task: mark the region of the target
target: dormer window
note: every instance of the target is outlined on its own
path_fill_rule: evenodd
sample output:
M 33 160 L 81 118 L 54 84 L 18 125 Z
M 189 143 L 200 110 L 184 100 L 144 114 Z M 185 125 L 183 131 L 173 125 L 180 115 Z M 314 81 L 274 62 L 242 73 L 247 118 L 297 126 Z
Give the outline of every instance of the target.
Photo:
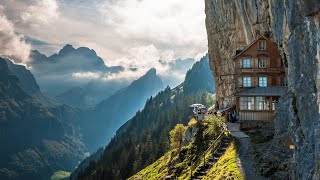
M 242 62 L 242 68 L 250 68 L 251 66 L 251 60 L 249 59 L 243 59 Z
M 267 64 L 267 63 L 266 59 L 259 59 L 258 66 L 260 68 L 266 68 Z
M 266 41 L 265 40 L 261 40 L 260 42 L 259 40 L 259 50 L 266 50 Z

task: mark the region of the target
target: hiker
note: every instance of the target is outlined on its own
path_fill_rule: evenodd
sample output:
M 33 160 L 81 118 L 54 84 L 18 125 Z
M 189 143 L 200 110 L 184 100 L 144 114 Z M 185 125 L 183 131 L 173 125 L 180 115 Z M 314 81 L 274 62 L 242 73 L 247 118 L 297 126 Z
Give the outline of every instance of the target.
M 232 114 L 233 120 L 234 123 L 237 119 L 237 114 L 235 109 Z

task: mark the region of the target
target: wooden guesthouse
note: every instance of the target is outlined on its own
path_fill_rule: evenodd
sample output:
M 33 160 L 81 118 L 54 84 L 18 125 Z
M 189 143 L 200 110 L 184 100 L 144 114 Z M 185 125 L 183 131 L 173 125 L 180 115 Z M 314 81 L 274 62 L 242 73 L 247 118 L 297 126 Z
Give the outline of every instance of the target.
M 236 91 L 235 95 L 236 99 L 236 110 L 240 121 L 243 120 L 265 120 L 269 121 L 274 119 L 274 112 L 277 106 L 278 99 L 283 95 L 287 83 L 285 69 L 283 64 L 276 44 L 268 38 L 264 36 L 260 36 L 242 51 L 237 51 L 238 53 L 233 59 L 235 63 L 235 69 Z

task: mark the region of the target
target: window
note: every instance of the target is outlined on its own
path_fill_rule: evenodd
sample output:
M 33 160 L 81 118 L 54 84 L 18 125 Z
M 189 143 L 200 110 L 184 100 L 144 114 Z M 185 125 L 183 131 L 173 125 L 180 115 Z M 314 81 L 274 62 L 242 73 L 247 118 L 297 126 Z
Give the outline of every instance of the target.
M 259 59 L 258 67 L 261 68 L 266 68 L 267 64 L 267 63 L 266 59 Z
M 240 110 L 254 110 L 254 97 L 240 97 Z
M 259 87 L 267 87 L 267 77 L 259 77 Z
M 287 84 L 287 80 L 286 77 L 281 77 L 281 86 L 285 87 L 289 84 Z
M 259 50 L 266 50 L 266 41 L 262 40 L 264 41 L 259 41 Z
M 277 105 L 279 100 L 279 97 L 273 97 L 272 106 L 272 110 L 275 111 Z
M 250 59 L 243 59 L 242 62 L 242 67 L 245 68 L 250 68 L 251 67 L 251 63 Z
M 251 87 L 251 77 L 243 77 L 243 87 Z
M 269 97 L 256 97 L 256 110 L 270 110 L 270 106 Z

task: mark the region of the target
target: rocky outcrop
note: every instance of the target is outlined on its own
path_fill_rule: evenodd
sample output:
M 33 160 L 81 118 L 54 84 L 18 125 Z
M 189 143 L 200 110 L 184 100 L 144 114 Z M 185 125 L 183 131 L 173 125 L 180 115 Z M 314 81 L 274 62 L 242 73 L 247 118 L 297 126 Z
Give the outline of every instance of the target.
M 320 49 L 320 32 L 319 28 L 320 12 L 320 2 L 317 0 L 297 0 L 293 1 L 279 0 L 209 0 L 205 0 L 206 6 L 206 21 L 208 36 L 209 53 L 211 68 L 215 76 L 217 97 L 221 106 L 227 106 L 234 103 L 233 93 L 234 93 L 233 63 L 231 59 L 235 54 L 236 50 L 242 49 L 257 37 L 262 34 L 266 34 L 277 43 L 288 73 L 288 80 L 289 86 L 287 90 L 287 94 L 280 100 L 279 106 L 275 122 L 276 134 L 274 144 L 283 145 L 289 142 L 294 146 L 293 163 L 289 166 L 293 169 L 286 175 L 296 179 L 305 179 L 320 178 L 320 123 L 319 113 L 320 87 L 320 75 L 319 71 Z

